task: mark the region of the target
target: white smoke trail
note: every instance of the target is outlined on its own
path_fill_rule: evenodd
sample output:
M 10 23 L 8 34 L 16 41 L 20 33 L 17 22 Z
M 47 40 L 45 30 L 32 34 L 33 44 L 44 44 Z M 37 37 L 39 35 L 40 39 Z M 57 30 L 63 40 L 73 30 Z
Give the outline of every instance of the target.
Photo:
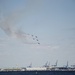
M 36 43 L 37 45 L 38 41 L 38 38 L 33 35 L 27 34 L 23 32 L 23 31 L 16 28 L 14 27 L 16 26 L 12 26 L 10 22 L 6 20 L 5 20 L 1 22 L 0 27 L 7 35 L 13 38 L 19 39 L 25 43 L 30 44 L 35 44 Z
M 11 25 L 5 22 L 4 21 L 2 25 L 0 25 L 0 28 L 9 36 L 13 38 L 19 39 L 25 43 L 34 44 L 36 43 L 37 45 L 38 41 L 38 38 L 36 36 L 24 33 L 24 32 L 11 26 Z
M 37 36 L 31 35 L 23 32 L 23 31 L 16 28 L 15 29 L 15 25 L 13 25 L 14 23 L 15 22 L 19 20 L 25 16 L 26 17 L 33 14 L 32 11 L 34 11 L 35 13 L 36 10 L 41 8 L 42 4 L 40 4 L 44 1 L 43 0 L 39 1 L 41 0 L 28 0 L 28 4 L 27 4 L 26 8 L 21 9 L 17 9 L 17 10 L 12 12 L 12 14 L 11 14 L 5 18 L 3 18 L 0 24 L 0 28 L 9 36 L 13 38 L 19 39 L 23 41 L 24 43 L 28 43 L 32 44 L 35 43 L 33 44 L 37 43 L 40 44 L 38 39 Z

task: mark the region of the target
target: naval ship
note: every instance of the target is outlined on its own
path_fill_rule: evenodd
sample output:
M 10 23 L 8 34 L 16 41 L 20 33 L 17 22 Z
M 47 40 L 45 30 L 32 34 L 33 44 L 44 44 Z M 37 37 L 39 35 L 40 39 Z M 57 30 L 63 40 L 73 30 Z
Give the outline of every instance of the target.
M 30 66 L 26 68 L 25 67 L 19 68 L 6 68 L 2 69 L 1 67 L 0 71 L 0 75 L 75 75 L 75 65 L 70 66 L 72 67 L 65 66 L 67 67 L 57 67 L 56 65 L 52 66 L 44 65 L 46 66 L 40 67 L 32 67 Z

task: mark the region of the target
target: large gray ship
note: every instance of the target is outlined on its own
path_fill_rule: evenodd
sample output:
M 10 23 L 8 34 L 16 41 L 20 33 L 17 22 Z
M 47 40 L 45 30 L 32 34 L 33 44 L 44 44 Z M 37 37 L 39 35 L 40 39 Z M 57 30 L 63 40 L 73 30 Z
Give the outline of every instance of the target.
M 31 67 L 23 68 L 25 67 L 19 68 L 6 68 L 2 69 L 1 67 L 0 71 L 0 75 L 75 75 L 75 65 L 74 65 L 70 67 L 65 66 L 67 67 L 63 67 L 51 66 L 53 67 L 49 66 L 37 67 Z

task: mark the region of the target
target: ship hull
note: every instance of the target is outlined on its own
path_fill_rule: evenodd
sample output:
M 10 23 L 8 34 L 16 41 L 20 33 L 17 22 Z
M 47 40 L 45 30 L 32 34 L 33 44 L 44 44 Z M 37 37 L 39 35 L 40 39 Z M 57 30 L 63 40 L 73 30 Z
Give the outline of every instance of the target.
M 0 75 L 75 75 L 75 71 L 2 71 L 1 70 Z

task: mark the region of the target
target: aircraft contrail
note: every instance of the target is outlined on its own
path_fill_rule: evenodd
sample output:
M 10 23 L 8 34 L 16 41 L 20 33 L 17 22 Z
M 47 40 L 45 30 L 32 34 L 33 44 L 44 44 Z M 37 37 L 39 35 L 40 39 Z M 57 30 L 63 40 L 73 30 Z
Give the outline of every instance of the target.
M 26 16 L 25 17 L 33 14 L 32 11 L 32 10 L 36 11 L 37 9 L 35 8 L 39 8 L 40 9 L 41 8 L 41 4 L 43 0 L 39 1 L 41 0 L 36 1 L 34 0 L 28 0 L 28 4 L 27 4 L 26 8 L 18 9 L 13 11 L 10 15 L 5 18 L 2 19 L 0 25 L 0 27 L 8 36 L 13 38 L 20 39 L 25 43 L 35 43 L 33 44 L 37 43 L 35 44 L 40 44 L 37 36 L 30 34 L 28 34 L 19 29 L 14 26 L 16 25 L 13 25 L 15 21 L 19 20 L 24 17 L 22 16 Z
M 36 43 L 37 44 L 38 43 L 39 45 L 38 38 L 36 36 L 28 34 L 24 32 L 20 29 L 17 29 L 14 25 L 12 26 L 11 22 L 10 22 L 6 19 L 7 20 L 3 20 L 0 24 L 0 28 L 10 37 L 22 40 L 24 43 L 30 43 L 31 44 Z

